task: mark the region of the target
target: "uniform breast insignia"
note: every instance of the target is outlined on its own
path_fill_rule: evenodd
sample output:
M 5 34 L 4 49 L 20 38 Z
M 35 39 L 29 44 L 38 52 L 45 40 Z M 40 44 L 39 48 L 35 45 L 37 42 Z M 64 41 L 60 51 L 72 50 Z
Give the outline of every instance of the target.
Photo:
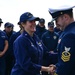
M 54 36 L 52 37 L 55 39 L 58 37 Z
M 70 48 L 65 47 L 65 51 L 62 52 L 61 60 L 62 59 L 65 63 L 66 62 L 70 60 L 70 57 L 71 55 L 69 51 L 70 51 Z

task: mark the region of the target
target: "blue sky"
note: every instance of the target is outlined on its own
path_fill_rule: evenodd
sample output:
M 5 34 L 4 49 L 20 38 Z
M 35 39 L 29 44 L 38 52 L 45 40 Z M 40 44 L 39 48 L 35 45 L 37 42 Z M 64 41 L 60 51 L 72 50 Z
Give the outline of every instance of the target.
M 4 23 L 3 23 L 1 28 L 0 29 L 3 30 L 4 26 L 4 25 L 6 22 L 10 22 L 14 24 L 15 25 L 14 30 L 18 31 L 18 27 L 19 28 L 17 24 L 17 23 L 19 20 L 20 15 L 25 12 L 27 12 L 27 11 L 32 13 L 34 16 L 39 16 L 37 17 L 43 18 L 47 21 L 46 22 L 45 24 L 47 28 L 47 24 L 50 20 L 51 21 L 52 18 L 51 17 L 48 11 L 49 7 L 54 7 L 62 5 L 67 5 L 65 4 L 70 5 L 74 5 L 75 4 L 75 0 L 0 0 L 0 16 L 2 19 Z M 75 13 L 75 10 L 74 8 L 74 12 Z M 75 16 L 75 14 L 74 13 L 74 16 Z

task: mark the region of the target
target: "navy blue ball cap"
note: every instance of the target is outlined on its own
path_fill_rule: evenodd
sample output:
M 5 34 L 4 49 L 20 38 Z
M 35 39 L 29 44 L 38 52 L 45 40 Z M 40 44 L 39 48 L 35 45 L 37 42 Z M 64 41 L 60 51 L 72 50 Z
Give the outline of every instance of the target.
M 0 23 L 3 23 L 2 19 L 0 17 Z
M 11 23 L 11 26 L 14 27 L 14 24 Z
M 5 27 L 12 27 L 14 25 L 10 24 L 12 23 L 6 22 L 4 26 Z
M 53 26 L 54 28 L 54 22 L 48 22 L 48 27 Z
M 53 8 L 49 8 L 49 12 L 54 20 L 61 15 L 66 14 L 72 12 L 72 11 L 75 6 L 65 5 L 63 6 L 62 6 L 55 8 L 57 7 Z
M 31 20 L 39 21 L 39 17 L 34 17 L 33 14 L 30 13 L 30 12 L 27 12 L 23 13 L 20 17 L 20 19 L 18 23 L 20 23 L 26 21 L 33 21 Z
M 41 18 L 40 18 L 39 22 L 41 23 L 45 23 L 45 19 Z

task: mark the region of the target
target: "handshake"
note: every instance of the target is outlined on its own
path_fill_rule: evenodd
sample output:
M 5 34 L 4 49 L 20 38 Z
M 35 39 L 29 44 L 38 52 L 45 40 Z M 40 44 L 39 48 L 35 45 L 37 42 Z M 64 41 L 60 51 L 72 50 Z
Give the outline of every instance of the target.
M 54 75 L 54 74 L 56 70 L 56 66 L 52 64 L 50 66 L 49 64 L 50 71 L 49 69 L 48 74 L 53 75 Z
M 42 65 L 41 71 L 44 71 L 49 73 L 47 74 L 54 75 L 56 68 L 56 66 L 52 64 L 47 67 L 43 66 Z

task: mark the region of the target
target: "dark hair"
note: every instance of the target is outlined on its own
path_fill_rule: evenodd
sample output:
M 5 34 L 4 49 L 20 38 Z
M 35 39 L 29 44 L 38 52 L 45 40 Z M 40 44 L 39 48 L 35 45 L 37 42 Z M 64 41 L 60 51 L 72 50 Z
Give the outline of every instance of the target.
M 66 13 L 67 14 L 72 18 L 73 18 L 73 11 Z
M 24 22 L 19 23 L 21 22 L 18 22 L 18 25 L 23 25 L 20 23 L 25 23 L 24 24 L 28 21 L 24 21 Z

